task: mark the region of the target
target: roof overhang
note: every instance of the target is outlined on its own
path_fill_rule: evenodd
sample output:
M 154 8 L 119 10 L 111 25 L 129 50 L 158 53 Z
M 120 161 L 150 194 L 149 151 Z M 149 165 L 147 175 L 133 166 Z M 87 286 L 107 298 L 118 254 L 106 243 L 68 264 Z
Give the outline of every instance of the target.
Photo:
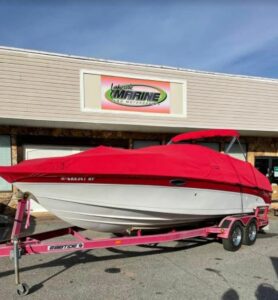
M 117 131 L 127 131 L 165 133 L 177 133 L 192 132 L 201 130 L 214 129 L 219 129 L 217 128 L 195 127 L 186 125 L 182 126 L 177 126 L 175 125 L 171 126 L 147 124 L 125 124 L 121 122 L 117 123 L 113 122 L 109 123 L 105 122 L 73 122 L 69 120 L 65 121 L 58 121 L 38 119 L 8 118 L 0 118 L 0 125 L 9 126 L 27 127 L 50 128 L 78 129 L 83 130 L 94 130 Z M 278 137 L 278 131 L 262 131 L 239 128 L 233 128 L 242 136 L 267 137 Z

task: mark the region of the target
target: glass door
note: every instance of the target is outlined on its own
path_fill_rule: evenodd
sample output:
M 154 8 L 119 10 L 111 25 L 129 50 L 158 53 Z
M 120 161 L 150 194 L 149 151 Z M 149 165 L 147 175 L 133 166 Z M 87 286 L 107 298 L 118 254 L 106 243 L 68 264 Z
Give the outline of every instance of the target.
M 278 157 L 272 157 L 267 156 L 263 157 L 255 157 L 255 167 L 263 174 L 267 177 L 272 185 L 273 192 L 272 196 L 272 200 L 278 200 Z
M 263 174 L 267 177 L 268 177 L 271 183 L 278 183 L 278 157 L 271 157 L 265 156 L 267 157 L 256 157 L 255 160 L 255 167 Z

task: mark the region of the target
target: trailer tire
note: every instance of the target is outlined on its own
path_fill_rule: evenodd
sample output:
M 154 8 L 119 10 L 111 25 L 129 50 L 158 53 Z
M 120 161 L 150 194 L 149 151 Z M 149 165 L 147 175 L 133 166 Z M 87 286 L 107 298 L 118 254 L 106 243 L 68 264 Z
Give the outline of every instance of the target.
M 240 221 L 235 221 L 232 225 L 230 229 L 229 235 L 227 239 L 224 239 L 222 240 L 224 249 L 228 251 L 232 251 L 234 252 L 238 250 L 241 246 L 243 241 L 243 227 Z
M 252 219 L 244 229 L 243 234 L 243 244 L 248 246 L 252 245 L 256 242 L 257 234 L 257 223 L 255 219 Z

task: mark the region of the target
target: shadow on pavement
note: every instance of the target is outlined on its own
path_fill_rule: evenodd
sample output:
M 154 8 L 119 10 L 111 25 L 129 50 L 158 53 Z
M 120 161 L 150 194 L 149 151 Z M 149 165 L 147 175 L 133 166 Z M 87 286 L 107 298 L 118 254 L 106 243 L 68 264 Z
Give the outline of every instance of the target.
M 260 239 L 270 238 L 274 237 L 278 237 L 278 234 L 276 233 L 264 232 L 260 231 L 259 233 L 258 231 L 258 235 L 257 238 Z
M 140 257 L 152 255 L 156 255 L 162 253 L 167 253 L 171 252 L 184 250 L 189 249 L 213 242 L 211 241 L 205 241 L 201 242 L 193 239 L 188 242 L 179 242 L 174 246 L 163 246 L 161 245 L 157 246 L 149 245 L 151 246 L 144 245 L 147 249 L 142 251 L 142 247 L 140 247 L 140 251 L 132 250 L 125 250 L 117 248 L 108 248 L 107 250 L 114 254 L 98 257 L 91 253 L 89 253 L 91 250 L 86 251 L 74 252 L 65 255 L 54 260 L 43 263 L 25 267 L 20 268 L 20 273 L 36 269 L 56 267 L 63 266 L 64 268 L 37 284 L 31 287 L 29 294 L 33 293 L 43 287 L 44 283 L 66 271 L 77 264 L 81 264 L 100 261 L 113 260 L 125 258 L 136 257 Z M 9 276 L 14 274 L 14 270 L 12 268 L 11 270 L 0 272 L 0 278 L 2 277 Z
M 222 295 L 221 300 L 237 300 L 241 299 L 239 297 L 239 295 L 236 290 L 231 288 L 231 289 L 228 290 Z
M 13 224 L 14 219 L 15 217 L 16 209 L 9 207 L 4 208 L 2 204 L 1 208 L 0 219 L 0 243 L 3 242 L 10 240 Z M 25 229 L 26 220 L 26 216 L 22 225 L 22 232 L 20 235 L 20 237 L 26 236 L 34 233 L 36 226 L 36 222 L 37 224 L 36 218 L 31 215 L 30 218 L 30 225 L 28 229 Z
M 271 285 L 266 283 L 261 283 L 263 284 L 258 285 L 257 290 L 256 288 L 255 295 L 256 299 L 261 300 L 277 300 L 278 298 L 278 292 L 275 288 L 275 287 Z M 236 300 L 240 299 L 238 294 L 237 291 L 231 288 L 224 293 L 221 298 L 223 300 Z M 278 258 L 276 257 L 270 257 L 273 267 L 276 273 L 277 278 L 278 276 Z
M 270 257 L 270 259 L 272 263 L 274 269 L 276 273 L 277 279 L 278 277 L 278 258 L 276 257 Z
M 255 295 L 256 299 L 261 300 L 266 300 L 264 299 L 271 300 L 277 300 L 278 298 L 278 292 L 273 286 L 269 284 L 264 283 L 259 285 L 255 293 Z
M 278 292 L 272 285 L 264 283 L 261 283 L 257 288 L 255 294 L 256 299 L 259 300 L 277 300 L 278 298 Z M 222 295 L 221 300 L 239 300 L 240 298 L 238 292 L 234 289 L 231 288 L 228 290 Z

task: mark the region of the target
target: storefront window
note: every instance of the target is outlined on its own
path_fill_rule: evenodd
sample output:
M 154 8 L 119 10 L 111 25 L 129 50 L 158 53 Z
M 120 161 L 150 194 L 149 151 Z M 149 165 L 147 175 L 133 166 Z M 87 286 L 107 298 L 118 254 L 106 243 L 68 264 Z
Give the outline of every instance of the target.
M 270 157 L 266 156 L 264 157 L 255 157 L 255 167 L 263 174 L 267 177 L 268 177 L 271 183 L 273 183 L 278 184 L 278 157 Z
M 0 165 L 3 166 L 10 166 L 11 164 L 11 145 L 10 136 L 2 135 L 0 135 Z M 5 191 L 11 191 L 13 186 L 6 181 L 4 179 L 0 178 L 0 192 Z

